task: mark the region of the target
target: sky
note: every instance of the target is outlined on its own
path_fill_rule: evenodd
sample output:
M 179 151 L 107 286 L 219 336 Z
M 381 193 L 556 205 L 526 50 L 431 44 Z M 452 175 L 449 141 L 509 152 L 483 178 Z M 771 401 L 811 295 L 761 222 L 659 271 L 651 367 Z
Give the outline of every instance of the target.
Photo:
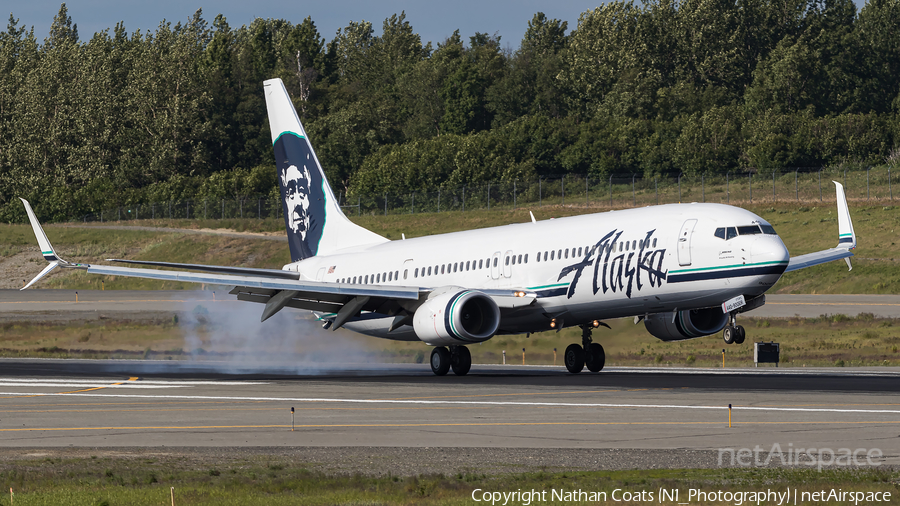
M 327 0 L 323 1 L 283 0 L 226 0 L 215 2 L 199 2 L 195 0 L 157 0 L 137 2 L 126 0 L 76 0 L 65 3 L 83 41 L 89 40 L 95 32 L 113 28 L 117 22 L 123 21 L 127 32 L 154 30 L 163 19 L 173 23 L 188 20 L 198 8 L 202 8 L 204 17 L 210 24 L 217 14 L 222 13 L 233 28 L 250 23 L 255 17 L 285 19 L 297 24 L 310 15 L 325 40 L 332 40 L 336 31 L 352 21 L 371 21 L 377 36 L 381 34 L 382 21 L 395 13 L 406 12 L 406 18 L 424 42 L 432 41 L 434 46 L 451 35 L 458 28 L 464 41 L 477 32 L 501 35 L 501 47 L 517 48 L 533 15 L 542 10 L 548 17 L 568 21 L 570 31 L 576 27 L 579 14 L 600 4 L 602 0 L 555 0 L 550 2 L 534 0 L 463 0 L 433 2 L 409 0 Z M 51 24 L 60 7 L 60 0 L 30 0 L 26 2 L 2 0 L 5 5 L 0 11 L 4 17 L 0 30 L 4 30 L 10 12 L 27 28 L 34 27 L 36 38 L 41 41 L 48 36 Z

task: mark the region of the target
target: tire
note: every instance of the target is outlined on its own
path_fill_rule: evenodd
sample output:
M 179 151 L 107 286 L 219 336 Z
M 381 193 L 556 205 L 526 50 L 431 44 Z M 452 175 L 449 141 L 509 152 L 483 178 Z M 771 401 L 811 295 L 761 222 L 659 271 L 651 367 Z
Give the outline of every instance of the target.
M 734 343 L 736 335 L 735 327 L 730 326 L 726 326 L 723 331 L 723 338 L 725 343 L 730 345 Z
M 465 376 L 470 370 L 472 361 L 470 351 L 464 346 L 456 346 L 451 353 L 450 366 L 456 376 Z
M 581 345 L 575 344 L 571 344 L 566 349 L 564 356 L 564 360 L 566 368 L 569 372 L 575 374 L 581 372 L 585 365 L 585 354 Z
M 445 376 L 451 367 L 451 359 L 449 350 L 445 347 L 435 347 L 432 351 L 430 361 L 433 373 L 438 376 Z
M 745 338 L 745 329 L 741 326 L 737 326 L 735 327 L 736 333 L 736 335 L 734 340 L 735 344 L 741 344 L 744 342 Z
M 605 352 L 602 346 L 597 343 L 591 343 L 585 353 L 585 364 L 590 371 L 595 373 L 601 371 L 605 364 Z

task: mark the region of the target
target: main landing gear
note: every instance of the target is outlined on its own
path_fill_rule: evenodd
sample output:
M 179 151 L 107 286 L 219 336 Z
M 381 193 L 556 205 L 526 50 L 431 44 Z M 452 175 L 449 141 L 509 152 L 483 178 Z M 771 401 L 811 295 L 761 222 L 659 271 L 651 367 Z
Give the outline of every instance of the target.
M 742 344 L 745 339 L 745 331 L 743 327 L 739 325 L 736 325 L 736 316 L 733 312 L 730 316 L 730 323 L 723 329 L 723 339 L 726 344 Z
M 582 331 L 582 345 L 574 344 L 569 345 L 566 349 L 564 357 L 565 366 L 569 372 L 574 374 L 582 371 L 585 366 L 592 372 L 599 372 L 605 366 L 605 353 L 603 347 L 597 343 L 593 343 L 591 338 L 592 328 L 589 324 L 581 325 Z
M 433 348 L 430 359 L 431 367 L 434 374 L 440 376 L 446 375 L 452 369 L 455 375 L 459 376 L 463 376 L 467 374 L 471 367 L 471 355 L 468 349 L 464 346 L 450 346 L 449 350 L 445 347 L 440 346 Z

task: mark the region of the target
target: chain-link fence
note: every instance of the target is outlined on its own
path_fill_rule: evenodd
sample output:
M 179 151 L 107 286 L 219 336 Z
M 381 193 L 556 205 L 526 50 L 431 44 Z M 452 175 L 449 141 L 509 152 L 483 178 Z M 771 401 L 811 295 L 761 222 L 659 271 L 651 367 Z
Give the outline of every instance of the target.
M 605 179 L 595 179 L 573 176 L 540 179 L 536 181 L 519 181 L 437 188 L 431 191 L 352 195 L 337 194 L 340 205 L 348 215 L 422 213 L 544 206 L 575 206 L 613 209 L 682 202 L 710 202 L 742 205 L 767 202 L 826 202 L 835 200 L 835 192 L 831 180 L 843 183 L 848 199 L 855 201 L 893 201 L 893 179 L 898 175 L 887 166 L 860 170 L 815 168 L 798 168 L 707 176 L 645 177 L 638 175 L 615 174 Z M 83 216 L 82 221 L 114 221 L 148 219 L 192 219 L 283 218 L 281 201 L 267 197 L 248 197 L 240 199 L 176 201 L 121 207 Z

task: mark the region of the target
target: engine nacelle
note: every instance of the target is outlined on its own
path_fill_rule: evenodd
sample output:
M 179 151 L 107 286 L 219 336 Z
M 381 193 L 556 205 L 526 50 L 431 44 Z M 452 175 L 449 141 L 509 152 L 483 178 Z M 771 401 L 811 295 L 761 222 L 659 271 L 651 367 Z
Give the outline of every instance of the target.
M 720 307 L 692 310 L 686 310 L 675 313 L 671 312 L 651 314 L 644 319 L 645 326 L 649 333 L 663 341 L 677 341 L 701 337 L 719 332 L 728 324 L 729 318 L 728 314 L 722 312 Z
M 449 287 L 432 293 L 429 299 L 416 310 L 413 319 L 413 328 L 419 339 L 433 346 L 474 344 L 488 340 L 496 333 L 500 322 L 500 310 L 495 301 L 483 293 L 477 291 L 465 290 L 459 287 Z

